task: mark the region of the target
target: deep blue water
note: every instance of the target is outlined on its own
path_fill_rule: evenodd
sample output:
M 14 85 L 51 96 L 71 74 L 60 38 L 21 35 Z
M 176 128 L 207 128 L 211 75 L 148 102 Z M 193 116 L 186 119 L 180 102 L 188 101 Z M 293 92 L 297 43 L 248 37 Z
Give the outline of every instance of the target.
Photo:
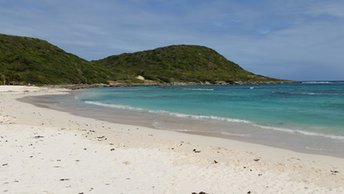
M 303 83 L 272 85 L 243 85 L 211 86 L 198 85 L 192 86 L 154 87 L 134 87 L 112 88 L 100 88 L 88 89 L 78 94 L 77 99 L 89 103 L 104 106 L 154 112 L 158 114 L 171 114 L 171 116 L 190 117 L 203 119 L 226 120 L 234 122 L 246 122 L 275 129 L 292 130 L 298 130 L 311 134 L 313 133 L 340 136 L 344 136 L 344 82 L 303 82 Z

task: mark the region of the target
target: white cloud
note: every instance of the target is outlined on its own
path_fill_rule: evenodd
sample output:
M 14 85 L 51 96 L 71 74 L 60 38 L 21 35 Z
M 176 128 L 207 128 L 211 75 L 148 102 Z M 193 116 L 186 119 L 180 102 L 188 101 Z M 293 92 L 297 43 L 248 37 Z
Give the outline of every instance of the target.
M 213 48 L 230 59 L 235 61 L 252 71 L 267 75 L 293 79 L 300 79 L 307 72 L 312 72 L 309 78 L 327 79 L 333 75 L 338 79 L 344 79 L 343 57 L 341 53 L 344 49 L 344 23 L 343 19 L 344 7 L 342 1 L 331 0 L 327 1 L 315 0 L 304 1 L 292 0 L 265 0 L 248 3 L 243 1 L 211 0 L 194 1 L 140 0 L 123 1 L 117 0 L 101 0 L 97 1 L 85 0 L 61 0 L 57 1 L 49 0 L 20 0 L 16 3 L 12 2 L 10 6 L 0 1 L 0 28 L 3 33 L 31 36 L 45 39 L 59 46 L 68 51 L 88 59 L 97 59 L 108 55 L 154 48 L 171 44 L 198 44 L 208 46 Z

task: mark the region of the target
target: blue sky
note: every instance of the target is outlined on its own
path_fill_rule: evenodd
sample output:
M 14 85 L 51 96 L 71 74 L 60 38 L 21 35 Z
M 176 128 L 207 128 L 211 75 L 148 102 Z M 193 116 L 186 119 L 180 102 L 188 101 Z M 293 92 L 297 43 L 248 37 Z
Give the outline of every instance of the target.
M 344 80 L 344 0 L 338 0 L 172 0 L 0 0 L 0 33 L 29 36 L 44 39 L 66 50 L 89 60 L 102 58 L 109 55 L 155 48 L 172 44 L 195 44 L 211 47 L 229 59 L 239 63 L 242 67 L 256 73 L 281 78 L 299 80 Z

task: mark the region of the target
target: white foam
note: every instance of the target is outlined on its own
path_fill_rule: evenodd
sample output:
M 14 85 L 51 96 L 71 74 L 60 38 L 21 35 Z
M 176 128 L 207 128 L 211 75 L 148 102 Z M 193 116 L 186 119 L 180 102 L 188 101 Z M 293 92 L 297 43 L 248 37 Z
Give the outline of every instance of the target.
M 234 136 L 241 137 L 245 137 L 252 136 L 250 134 L 246 134 L 236 133 L 225 132 L 221 132 L 221 134 L 225 135 Z
M 99 106 L 107 107 L 111 108 L 115 108 L 129 110 L 143 111 L 143 109 L 139 108 L 137 108 L 129 106 L 121 105 L 109 104 L 103 103 L 92 101 L 84 101 L 85 103 Z
M 168 115 L 177 117 L 182 118 L 187 118 L 201 120 L 213 120 L 224 121 L 242 123 L 252 123 L 249 121 L 239 119 L 235 119 L 222 117 L 215 116 L 195 115 L 179 113 L 170 112 L 161 110 L 147 110 L 140 108 L 133 107 L 124 105 L 119 105 L 102 103 L 93 101 L 84 101 L 85 103 L 95 105 L 106 107 L 122 109 L 128 110 L 143 111 L 151 113 L 156 113 Z
M 206 88 L 183 88 L 183 90 L 199 91 L 214 91 L 214 89 Z
M 325 134 L 321 133 L 307 131 L 301 130 L 292 129 L 282 128 L 268 126 L 264 126 L 255 124 L 253 124 L 253 126 L 265 129 L 268 129 L 278 131 L 290 133 L 296 133 L 309 136 L 313 136 L 329 138 L 331 139 L 344 140 L 344 136 L 334 135 Z
M 240 123 L 252 123 L 249 121 L 239 119 L 235 119 L 222 117 L 214 116 L 196 115 L 185 114 L 181 113 L 176 113 L 165 111 L 147 111 L 153 113 L 158 113 L 165 114 L 181 118 L 187 118 L 201 120 L 213 120 L 224 121 Z
M 344 140 L 344 136 L 334 135 L 325 134 L 321 133 L 307 131 L 294 129 L 280 128 L 276 127 L 266 126 L 255 124 L 249 121 L 245 120 L 228 118 L 224 117 L 213 116 L 197 115 L 178 113 L 171 112 L 159 110 L 154 111 L 152 110 L 147 110 L 140 108 L 130 107 L 132 106 L 121 105 L 109 104 L 92 101 L 84 101 L 85 103 L 95 105 L 106 107 L 138 111 L 143 111 L 151 113 L 155 113 L 173 116 L 181 118 L 186 118 L 200 120 L 213 120 L 238 123 L 242 123 L 249 124 L 255 127 L 272 130 L 290 133 L 295 133 L 310 136 L 322 137 L 339 140 Z
M 306 82 L 302 82 L 302 84 L 329 84 L 334 82 L 324 81 L 304 81 Z
M 319 93 L 307 92 L 303 92 L 302 94 L 307 95 L 322 95 Z

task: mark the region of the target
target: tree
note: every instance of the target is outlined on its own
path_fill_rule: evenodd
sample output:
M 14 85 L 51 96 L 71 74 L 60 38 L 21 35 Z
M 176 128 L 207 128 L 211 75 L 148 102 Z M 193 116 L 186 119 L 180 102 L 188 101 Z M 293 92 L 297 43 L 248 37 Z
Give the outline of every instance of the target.
M 6 85 L 6 79 L 5 75 L 1 74 L 0 75 L 0 84 L 5 85 Z

